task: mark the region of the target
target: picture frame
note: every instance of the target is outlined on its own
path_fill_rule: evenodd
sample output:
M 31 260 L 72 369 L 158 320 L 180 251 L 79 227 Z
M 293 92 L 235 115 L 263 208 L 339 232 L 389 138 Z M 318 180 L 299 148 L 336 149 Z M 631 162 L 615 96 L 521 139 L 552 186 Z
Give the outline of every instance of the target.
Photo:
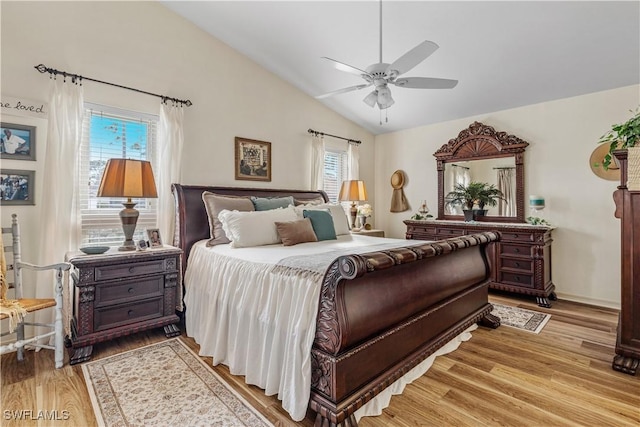
M 35 171 L 10 169 L 0 169 L 0 205 L 35 205 Z
M 160 230 L 158 228 L 155 228 L 151 229 L 147 229 L 147 234 L 149 241 L 149 246 L 150 248 L 161 247 L 163 246 Z
M 10 160 L 23 160 L 36 161 L 36 126 L 30 126 L 0 122 L 0 158 Z
M 271 146 L 271 142 L 261 141 L 239 137 L 235 137 L 235 180 L 271 181 L 272 177 Z
M 136 250 L 139 251 L 143 251 L 147 249 L 148 245 L 146 240 L 142 239 L 141 239 L 136 242 Z

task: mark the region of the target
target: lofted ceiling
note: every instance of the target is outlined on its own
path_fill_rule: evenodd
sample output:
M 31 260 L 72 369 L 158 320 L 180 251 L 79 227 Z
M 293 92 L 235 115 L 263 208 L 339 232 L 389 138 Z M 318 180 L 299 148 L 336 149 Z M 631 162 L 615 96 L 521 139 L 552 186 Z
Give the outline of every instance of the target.
M 531 1 L 444 1 L 405 1 L 385 0 L 382 5 L 383 27 L 383 61 L 390 63 L 426 39 L 439 44 L 439 49 L 402 77 L 435 77 L 459 80 L 455 89 L 410 89 L 390 86 L 396 104 L 385 110 L 370 107 L 361 100 L 372 90 L 368 88 L 319 100 L 323 104 L 375 134 L 379 134 L 640 83 L 640 1 Z M 371 0 L 349 1 L 162 1 L 164 5 L 309 95 L 314 96 L 365 82 L 358 76 L 337 70 L 323 55 L 362 69 L 379 61 L 379 2 Z

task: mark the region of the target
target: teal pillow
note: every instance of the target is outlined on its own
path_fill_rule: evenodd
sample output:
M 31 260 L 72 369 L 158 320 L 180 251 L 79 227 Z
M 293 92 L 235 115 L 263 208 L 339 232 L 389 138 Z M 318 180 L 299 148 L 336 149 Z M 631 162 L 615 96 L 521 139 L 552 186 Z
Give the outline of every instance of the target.
M 311 219 L 312 227 L 318 240 L 318 241 L 329 240 L 333 240 L 337 239 L 333 219 L 329 211 L 327 210 L 303 210 L 303 217 Z
M 251 197 L 251 200 L 254 205 L 256 211 L 262 211 L 288 207 L 290 205 L 294 205 L 294 200 L 292 196 L 282 197 L 264 198 L 260 198 L 253 196 L 255 197 Z

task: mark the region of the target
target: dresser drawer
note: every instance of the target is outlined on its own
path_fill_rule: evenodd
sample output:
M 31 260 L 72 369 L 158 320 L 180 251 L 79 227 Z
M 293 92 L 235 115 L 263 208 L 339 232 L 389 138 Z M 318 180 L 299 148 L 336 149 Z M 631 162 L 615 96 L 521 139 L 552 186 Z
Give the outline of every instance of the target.
M 519 232 L 501 231 L 501 241 L 506 242 L 534 242 L 535 237 L 533 233 L 523 232 Z
M 142 299 L 163 295 L 164 291 L 164 276 L 160 276 L 140 278 L 139 280 L 134 280 L 124 283 L 120 282 L 100 284 L 96 286 L 94 306 L 99 307 L 129 302 Z
M 438 228 L 440 227 L 436 228 L 436 232 L 438 237 L 438 239 L 444 239 L 452 237 L 456 237 L 461 236 L 465 234 L 465 230 L 463 229 L 445 228 Z
M 513 244 L 501 242 L 500 247 L 500 254 L 509 255 L 514 255 L 526 257 L 531 257 L 531 246 L 527 245 L 523 245 Z
M 521 273 L 523 274 L 517 273 L 505 272 L 501 271 L 499 274 L 499 281 L 503 283 L 514 285 L 522 287 L 533 288 L 533 282 L 532 275 Z
M 164 304 L 162 295 L 152 299 L 121 305 L 94 309 L 94 331 L 98 331 L 112 328 L 120 326 L 139 322 L 163 316 L 163 310 Z
M 163 259 L 145 262 L 135 262 L 112 265 L 100 266 L 95 268 L 95 279 L 96 281 L 130 277 L 133 276 L 165 272 L 165 263 Z
M 533 273 L 533 260 L 527 260 L 508 258 L 501 258 L 501 268 L 507 268 L 511 270 L 518 270 L 518 272 Z

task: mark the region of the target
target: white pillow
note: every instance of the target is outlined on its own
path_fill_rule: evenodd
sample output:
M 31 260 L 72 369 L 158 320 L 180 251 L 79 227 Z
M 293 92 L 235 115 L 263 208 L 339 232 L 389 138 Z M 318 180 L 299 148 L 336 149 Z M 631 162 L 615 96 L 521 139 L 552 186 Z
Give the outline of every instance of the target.
M 331 213 L 334 224 L 336 235 L 344 235 L 350 233 L 349 220 L 342 205 L 338 204 L 324 203 L 326 204 L 304 205 L 300 205 L 295 207 L 299 219 L 303 219 L 303 210 L 327 210 Z
M 296 221 L 298 218 L 293 206 L 289 207 L 263 211 L 248 211 L 246 212 L 223 210 L 219 213 L 218 217 L 222 225 L 223 230 L 231 242 L 231 246 L 235 248 L 267 245 L 280 243 L 281 241 L 276 228 L 275 222 Z

